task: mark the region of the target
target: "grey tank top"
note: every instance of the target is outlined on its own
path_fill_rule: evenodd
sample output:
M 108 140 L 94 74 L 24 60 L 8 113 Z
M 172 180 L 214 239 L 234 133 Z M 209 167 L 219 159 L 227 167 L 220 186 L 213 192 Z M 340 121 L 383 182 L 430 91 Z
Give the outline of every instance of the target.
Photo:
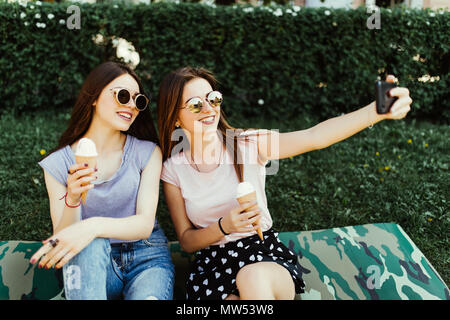
M 91 182 L 96 186 L 88 192 L 85 204 L 81 204 L 81 218 L 86 219 L 92 217 L 106 217 L 119 218 L 131 216 L 136 214 L 136 206 L 141 174 L 149 160 L 156 145 L 154 142 L 138 139 L 132 135 L 127 135 L 120 167 L 108 180 Z M 67 187 L 68 168 L 75 163 L 75 156 L 70 146 L 68 145 L 51 154 L 38 163 L 38 164 L 63 185 Z M 110 243 L 131 242 L 117 239 L 110 239 Z M 157 226 L 157 222 L 155 217 L 155 226 Z

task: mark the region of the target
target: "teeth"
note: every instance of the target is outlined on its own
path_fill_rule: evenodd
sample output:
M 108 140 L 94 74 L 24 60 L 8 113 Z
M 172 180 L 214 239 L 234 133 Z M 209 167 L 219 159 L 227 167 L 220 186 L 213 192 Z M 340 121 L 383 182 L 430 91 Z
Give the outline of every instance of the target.
M 214 120 L 214 116 L 210 116 L 212 117 L 205 118 L 200 121 L 204 122 L 208 122 Z
M 119 112 L 118 114 L 125 117 L 129 119 L 131 119 L 131 115 L 130 115 L 126 113 L 121 113 Z

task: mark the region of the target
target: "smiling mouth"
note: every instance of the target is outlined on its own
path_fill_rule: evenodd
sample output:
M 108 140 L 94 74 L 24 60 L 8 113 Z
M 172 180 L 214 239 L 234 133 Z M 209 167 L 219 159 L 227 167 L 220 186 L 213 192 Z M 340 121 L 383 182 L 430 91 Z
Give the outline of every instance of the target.
M 122 119 L 126 121 L 131 121 L 132 117 L 132 115 L 128 113 L 122 112 L 117 112 L 118 116 Z
M 202 124 L 209 125 L 214 124 L 215 120 L 215 116 L 208 116 L 210 117 L 206 117 L 200 120 L 199 120 Z

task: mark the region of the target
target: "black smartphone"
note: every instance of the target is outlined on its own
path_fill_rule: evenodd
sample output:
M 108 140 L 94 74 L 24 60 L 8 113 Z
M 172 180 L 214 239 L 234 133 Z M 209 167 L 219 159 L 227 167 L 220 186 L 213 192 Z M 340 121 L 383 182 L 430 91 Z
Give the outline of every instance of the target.
M 383 114 L 388 113 L 393 104 L 398 98 L 396 97 L 391 97 L 389 94 L 389 90 L 398 86 L 395 83 L 377 80 L 375 84 L 376 90 L 376 109 L 378 114 Z

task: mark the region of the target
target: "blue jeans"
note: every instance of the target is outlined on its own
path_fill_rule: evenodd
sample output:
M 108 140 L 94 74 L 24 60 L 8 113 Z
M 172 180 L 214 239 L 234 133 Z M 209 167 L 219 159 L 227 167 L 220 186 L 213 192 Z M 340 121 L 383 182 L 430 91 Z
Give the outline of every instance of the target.
M 171 258 L 167 239 L 162 230 L 156 222 L 153 232 L 148 239 L 134 242 L 110 244 L 109 239 L 99 238 L 94 239 L 91 243 L 68 262 L 63 268 L 65 295 L 68 300 L 96 300 L 115 299 L 138 300 L 151 299 L 168 300 L 173 298 L 174 268 Z

